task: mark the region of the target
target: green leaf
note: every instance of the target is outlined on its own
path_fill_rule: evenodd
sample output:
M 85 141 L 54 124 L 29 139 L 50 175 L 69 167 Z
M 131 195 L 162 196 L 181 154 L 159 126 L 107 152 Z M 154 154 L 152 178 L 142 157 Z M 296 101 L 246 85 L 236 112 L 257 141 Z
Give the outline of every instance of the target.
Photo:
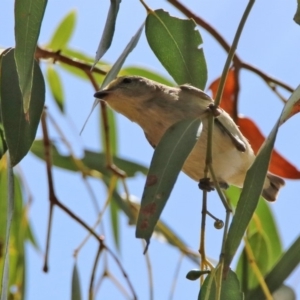
M 268 137 L 259 152 L 254 162 L 248 171 L 245 180 L 244 187 L 237 205 L 236 211 L 230 226 L 225 244 L 225 252 L 224 256 L 225 270 L 228 269 L 231 262 L 243 237 L 245 231 L 250 221 L 258 203 L 268 168 L 271 155 L 274 145 L 279 126 L 292 116 L 293 108 L 299 102 L 300 96 L 300 84 L 295 91 L 294 91 L 285 105 L 279 119 L 276 123 Z
M 296 240 L 290 247 L 283 255 L 278 262 L 269 273 L 265 278 L 266 283 L 271 293 L 277 290 L 298 265 L 300 262 L 300 235 Z M 257 288 L 246 295 L 246 299 L 249 300 L 255 299 L 260 300 L 266 299 L 265 298 L 260 286 L 257 287 Z
M 7 150 L 7 146 L 4 134 L 4 130 L 3 125 L 1 121 L 1 109 L 0 112 L 0 161 L 1 159 L 6 152 Z
M 270 257 L 271 259 L 270 253 L 271 251 L 270 246 L 264 235 L 257 232 L 247 239 L 248 241 L 253 253 L 255 260 L 255 262 L 263 276 L 270 268 Z M 243 290 L 245 292 L 256 287 L 258 285 L 258 281 L 256 276 L 252 268 L 246 253 L 246 250 L 244 249 L 241 254 L 237 267 L 237 271 L 236 272 L 242 284 Z
M 171 245 L 175 247 L 188 258 L 194 263 L 198 266 L 200 262 L 199 259 L 199 253 L 194 251 L 188 247 L 186 243 L 165 223 L 159 220 L 155 228 L 155 236 L 161 241 L 167 241 Z M 112 197 L 112 202 L 115 202 L 116 204 L 125 214 L 128 217 L 130 225 L 136 224 L 137 215 L 140 207 L 138 203 L 131 201 L 124 200 L 118 193 L 117 191 L 114 191 Z M 108 186 L 108 181 L 104 180 L 106 185 Z
M 299 26 L 300 24 L 300 0 L 297 0 L 297 8 L 296 12 L 294 16 L 294 20 Z
M 142 68 L 137 66 L 133 66 L 131 67 L 127 67 L 121 70 L 120 72 L 120 76 L 129 75 L 133 75 L 145 77 L 152 80 L 169 86 L 173 86 L 175 84 L 168 80 L 164 77 L 158 74 L 157 73 L 146 68 Z
M 249 225 L 248 232 L 249 237 L 257 232 L 264 234 L 264 237 L 269 247 L 270 252 L 269 253 L 270 264 L 273 265 L 277 261 L 279 257 L 282 253 L 282 246 L 275 220 L 272 212 L 270 208 L 270 204 L 261 197 L 260 199 L 254 215 L 255 219 L 253 217 Z M 233 186 L 232 186 L 224 192 L 226 196 L 229 200 L 232 205 L 236 206 L 241 193 L 241 189 Z
M 178 176 L 186 159 L 196 143 L 202 131 L 202 123 L 200 119 L 193 118 L 179 121 L 170 127 L 163 136 L 155 150 L 151 163 L 143 193 L 136 230 L 136 237 L 145 239 L 148 245 L 155 226 L 166 203 L 169 197 Z
M 10 152 L 11 162 L 14 167 L 25 156 L 30 148 L 35 137 L 37 129 L 39 123 L 45 100 L 45 86 L 43 76 L 37 62 L 34 63 L 33 82 L 29 111 L 24 114 L 22 99 L 14 57 L 14 50 L 11 50 L 5 54 L 2 59 L 0 84 L 1 88 L 1 108 L 2 118 L 7 146 Z
M 86 167 L 92 170 L 96 170 L 108 177 L 112 174 L 107 168 L 106 165 L 106 157 L 104 153 L 98 153 L 86 150 L 84 152 L 84 156 L 81 160 Z M 51 148 L 52 162 L 54 165 L 68 170 L 77 172 L 79 170 L 71 156 L 65 156 L 61 155 L 52 143 Z M 117 166 L 121 169 L 125 171 L 128 177 L 133 177 L 138 172 L 145 174 L 147 174 L 148 169 L 142 165 L 117 157 L 113 157 L 114 161 Z M 37 140 L 32 144 L 31 152 L 40 158 L 44 160 L 44 148 L 42 140 Z
M 71 300 L 81 300 L 82 298 L 81 294 L 80 281 L 79 275 L 76 263 L 75 261 L 72 274 L 72 279 L 71 296 Z
M 54 68 L 52 65 L 48 65 L 46 74 L 50 89 L 52 95 L 55 100 L 56 103 L 61 111 L 62 112 L 64 112 L 64 97 L 63 86 L 61 82 L 61 80 L 58 73 Z
M 119 7 L 121 0 L 111 0 L 111 2 L 106 22 L 102 36 L 97 50 L 96 53 L 95 61 L 93 67 L 95 66 L 98 61 L 99 61 L 109 48 L 111 44 L 113 37 L 115 29 L 115 25 L 119 8 Z
M 110 70 L 105 77 L 102 83 L 101 88 L 100 90 L 104 89 L 117 75 L 122 67 L 127 57 L 130 53 L 136 46 L 138 42 L 144 27 L 144 23 L 143 23 L 138 30 L 134 36 L 133 36 L 128 44 Z
M 9 260 L 9 256 L 10 246 L 9 248 L 10 240 L 10 235 L 14 209 L 14 181 L 13 168 L 10 162 L 8 156 L 8 166 L 7 171 L 8 169 L 7 182 L 8 183 L 7 190 L 7 197 L 1 199 L 7 199 L 7 215 L 5 219 L 6 220 L 5 229 L 5 233 L 4 237 L 5 237 L 4 249 L 3 269 L 0 288 L 1 292 L 1 300 L 4 300 L 8 299 L 9 287 Z
M 14 52 L 17 69 L 17 74 L 19 78 L 19 84 L 21 92 L 24 113 L 28 113 L 30 106 L 30 102 L 32 99 L 31 92 L 32 94 L 34 71 L 34 57 L 35 51 L 46 6 L 48 0 L 41 0 L 37 1 L 33 0 L 15 0 L 15 32 L 16 48 Z
M 117 155 L 118 149 L 117 126 L 116 125 L 116 123 L 115 112 L 111 109 L 109 108 L 105 111 L 107 111 L 107 119 L 108 131 L 110 146 L 111 154 L 113 155 Z M 106 135 L 104 125 L 102 121 L 101 115 L 100 114 L 100 119 L 101 135 L 102 145 L 105 145 L 106 141 Z
M 239 282 L 237 277 L 235 273 L 230 269 L 228 273 L 226 279 L 221 279 L 221 294 L 219 299 L 217 296 L 217 286 L 219 281 L 218 279 L 221 275 L 219 266 L 218 268 L 211 272 L 206 278 L 201 288 L 199 293 L 198 300 L 213 300 L 217 299 L 226 300 L 243 300 L 243 294 L 241 291 Z
M 59 24 L 56 29 L 52 36 L 50 41 L 47 46 L 49 48 L 54 51 L 57 51 L 62 49 L 66 47 L 67 46 L 74 31 L 76 23 L 77 15 L 75 10 L 73 10 L 69 12 Z
M 100 90 L 102 90 L 116 77 L 130 52 L 135 48 L 141 35 L 142 31 L 144 27 L 144 22 L 137 32 L 132 38 L 120 56 L 106 75 L 102 83 Z M 99 101 L 99 99 L 95 99 L 94 103 L 88 116 L 82 128 L 81 132 L 83 131 L 88 121 L 88 120 L 96 106 L 98 105 Z
M 110 201 L 110 209 L 111 225 L 112 227 L 114 240 L 117 248 L 120 252 L 120 237 L 119 218 L 119 208 L 115 201 Z
M 149 45 L 156 56 L 169 73 L 179 85 L 187 83 L 204 90 L 207 79 L 207 71 L 206 62 L 204 57 L 203 48 L 199 49 L 199 45 L 203 43 L 200 33 L 196 29 L 196 24 L 193 19 L 187 20 L 180 19 L 170 16 L 169 13 L 161 10 L 158 10 L 149 12 L 146 21 L 146 35 Z

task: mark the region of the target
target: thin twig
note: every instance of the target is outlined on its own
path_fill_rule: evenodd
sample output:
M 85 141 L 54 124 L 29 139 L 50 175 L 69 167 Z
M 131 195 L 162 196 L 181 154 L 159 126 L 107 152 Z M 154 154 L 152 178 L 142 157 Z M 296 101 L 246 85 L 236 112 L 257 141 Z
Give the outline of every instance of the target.
M 53 59 L 54 62 L 58 61 L 60 62 L 79 69 L 85 72 L 86 71 L 90 72 L 92 65 L 92 64 L 87 63 L 78 59 L 71 58 L 67 56 L 61 54 L 60 51 L 53 51 L 46 49 L 44 49 L 38 46 L 36 49 L 35 56 L 36 59 Z M 93 73 L 102 74 L 100 75 L 105 75 L 108 73 L 107 72 L 96 67 L 93 68 Z
M 145 258 L 147 266 L 148 275 L 149 285 L 149 298 L 150 300 L 154 300 L 154 288 L 153 275 L 151 263 L 149 255 L 149 252 L 146 252 L 145 254 Z M 145 249 L 146 245 L 146 243 L 143 239 L 142 241 L 143 249 Z
M 175 270 L 174 277 L 172 284 L 171 290 L 170 291 L 169 300 L 172 300 L 174 298 L 175 290 L 177 282 L 178 276 L 179 278 L 179 273 L 184 256 L 184 255 L 182 252 L 180 256 Z
M 96 255 L 91 276 L 89 288 L 89 300 L 95 299 L 94 298 L 94 294 L 93 290 L 95 275 L 99 259 L 101 254 L 103 250 L 104 249 L 103 244 L 100 244 Z

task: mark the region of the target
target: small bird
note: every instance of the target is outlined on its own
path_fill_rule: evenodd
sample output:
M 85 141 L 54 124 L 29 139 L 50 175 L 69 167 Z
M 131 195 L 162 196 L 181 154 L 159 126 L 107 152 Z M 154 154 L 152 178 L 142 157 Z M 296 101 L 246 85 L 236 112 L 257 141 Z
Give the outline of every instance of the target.
M 177 87 L 173 87 L 167 86 L 140 76 L 125 76 L 117 78 L 113 81 L 104 89 L 95 93 L 95 97 L 103 100 L 113 109 L 139 125 L 144 131 L 146 137 L 150 144 L 155 148 L 166 131 L 170 126 L 179 121 L 188 118 L 201 117 L 203 125 L 203 130 L 195 146 L 185 162 L 182 169 L 188 176 L 197 181 L 204 178 L 204 174 L 206 151 L 208 120 L 210 111 L 210 107 L 214 107 L 214 101 L 205 93 L 201 90 L 189 85 L 181 85 Z M 222 188 L 227 188 L 230 184 L 242 188 L 247 171 L 255 159 L 255 155 L 248 141 L 242 134 L 232 119 L 224 110 L 217 108 L 218 116 L 214 119 L 214 123 L 212 155 L 213 167 L 216 177 Z M 284 180 L 268 172 L 265 180 L 262 195 L 267 201 L 275 201 L 279 190 L 284 184 Z

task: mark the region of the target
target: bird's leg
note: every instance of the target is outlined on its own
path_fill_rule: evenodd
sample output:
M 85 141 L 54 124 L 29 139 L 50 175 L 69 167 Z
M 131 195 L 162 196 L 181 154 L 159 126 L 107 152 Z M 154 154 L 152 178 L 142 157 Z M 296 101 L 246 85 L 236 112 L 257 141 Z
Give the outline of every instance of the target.
M 209 192 L 215 190 L 215 187 L 213 182 L 208 178 L 203 178 L 199 180 L 199 182 L 198 187 L 202 190 L 208 191 Z M 227 182 L 223 181 L 219 181 L 220 188 L 225 190 L 230 187 L 229 186 Z

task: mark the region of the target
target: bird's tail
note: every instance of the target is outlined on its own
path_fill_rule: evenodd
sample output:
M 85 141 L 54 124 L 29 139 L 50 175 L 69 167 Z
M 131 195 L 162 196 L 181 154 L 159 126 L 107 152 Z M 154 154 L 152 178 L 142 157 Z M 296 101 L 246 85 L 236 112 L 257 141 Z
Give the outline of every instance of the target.
M 262 196 L 267 200 L 272 202 L 276 200 L 278 193 L 280 188 L 285 185 L 285 183 L 283 179 L 274 175 L 270 173 L 268 173 L 265 182 L 264 187 L 262 192 Z

